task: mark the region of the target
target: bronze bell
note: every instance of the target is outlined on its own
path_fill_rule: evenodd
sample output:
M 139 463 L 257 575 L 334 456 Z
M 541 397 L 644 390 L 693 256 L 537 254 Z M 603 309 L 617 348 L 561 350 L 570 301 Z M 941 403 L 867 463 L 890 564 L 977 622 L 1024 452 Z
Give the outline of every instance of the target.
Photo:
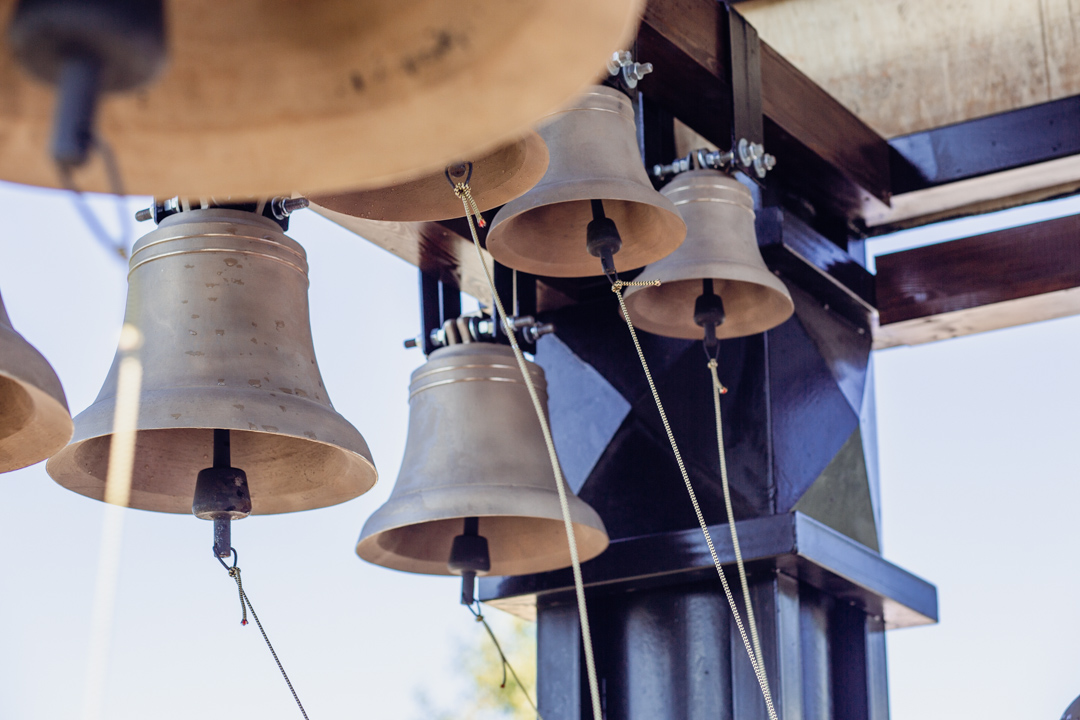
M 482 212 L 500 206 L 520 196 L 532 187 L 543 177 L 548 165 L 548 149 L 538 133 L 531 131 L 519 139 L 477 156 L 470 162 L 456 163 L 443 170 L 387 187 L 314 196 L 311 201 L 322 208 L 354 217 L 374 220 L 408 222 L 441 220 L 461 217 L 465 214 L 461 200 L 454 193 L 454 183 L 468 181 L 473 198 Z
M 59 188 L 62 180 L 46 150 L 57 93 L 42 80 L 54 81 L 34 60 L 54 49 L 37 35 L 12 31 L 16 5 L 59 5 L 64 17 L 85 18 L 88 11 L 103 6 L 110 11 L 98 22 L 80 22 L 55 43 L 59 48 L 104 64 L 101 90 L 117 89 L 102 96 L 95 128 L 111 148 L 127 191 L 159 196 L 262 197 L 299 190 L 321 192 L 389 185 L 424 172 L 440 171 L 450 161 L 495 146 L 571 98 L 602 71 L 612 50 L 633 40 L 645 0 L 460 0 L 321 0 L 315 3 L 292 0 L 169 0 L 165 2 L 167 55 L 160 76 L 149 79 L 151 61 L 133 63 L 146 83 L 137 92 L 113 86 L 113 61 L 128 60 L 141 44 L 108 43 L 112 17 L 127 6 L 143 11 L 155 2 L 0 1 L 0 30 L 7 40 L 0 62 L 0 179 Z M 74 175 L 76 187 L 109 193 L 115 189 L 101 152 Z M 118 40 L 132 40 L 129 26 L 121 25 Z
M 719 171 L 705 169 L 686 172 L 678 176 L 661 190 L 678 208 L 688 228 L 686 241 L 676 252 L 644 268 L 639 280 L 661 280 L 660 287 L 634 286 L 625 292 L 626 305 L 635 326 L 658 335 L 691 339 L 702 339 L 703 329 L 695 320 L 695 307 L 703 293 L 703 282 L 710 282 L 722 302 L 721 321 L 715 329 L 716 338 L 730 338 L 760 333 L 781 324 L 793 314 L 793 303 L 785 284 L 767 268 L 760 253 L 755 234 L 753 201 L 750 191 L 738 181 Z
M 13 328 L 0 297 L 0 472 L 6 472 L 28 466 L 50 457 L 66 445 L 72 434 L 72 423 L 63 389 L 55 372 L 42 355 Z
M 548 147 L 551 159 L 546 174 L 531 191 L 504 206 L 494 219 L 486 241 L 488 250 L 497 261 L 516 270 L 552 277 L 582 277 L 602 274 L 601 263 L 586 249 L 587 229 L 596 216 L 593 201 L 601 201 L 603 216 L 613 220 L 623 243 L 614 260 L 621 271 L 639 267 L 668 255 L 682 243 L 687 230 L 674 205 L 654 189 L 643 165 L 637 143 L 632 103 L 626 95 L 609 87 L 595 86 L 574 102 L 551 116 L 538 130 Z
M 569 549 L 553 474 L 539 424 L 511 348 L 489 343 L 467 343 L 437 349 L 411 377 L 409 429 L 403 462 L 391 498 L 366 521 L 355 550 L 362 559 L 383 566 L 414 573 L 457 574 L 447 566 L 458 537 L 476 535 L 487 540 L 490 563 L 477 574 L 515 575 L 552 570 L 570 565 Z M 608 537 L 598 513 L 567 489 L 581 561 L 597 556 L 608 546 Z M 534 382 L 546 406 L 546 385 L 542 369 L 529 362 Z M 478 519 L 469 533 L 469 517 Z
M 290 512 L 327 506 L 354 498 L 374 486 L 377 474 L 364 438 L 331 405 L 315 359 L 308 312 L 308 270 L 305 251 L 270 219 L 237 210 L 205 209 L 172 214 L 134 246 L 130 262 L 128 299 L 125 321 L 140 329 L 145 339 L 139 355 L 143 370 L 130 505 L 144 510 L 190 513 L 198 475 L 207 467 L 220 465 L 214 430 L 231 432 L 231 463 L 247 473 L 253 514 Z M 74 440 L 48 462 L 47 471 L 62 486 L 96 499 L 103 499 L 120 360 L 119 353 L 95 402 L 76 417 Z

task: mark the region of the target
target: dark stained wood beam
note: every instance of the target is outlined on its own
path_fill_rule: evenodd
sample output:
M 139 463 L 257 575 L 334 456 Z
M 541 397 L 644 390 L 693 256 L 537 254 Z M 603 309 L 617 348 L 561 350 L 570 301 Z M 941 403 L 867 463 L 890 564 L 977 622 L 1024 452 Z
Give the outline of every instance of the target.
M 779 159 L 773 178 L 815 204 L 850 218 L 886 209 L 891 195 L 890 148 L 885 140 L 765 43 L 761 45 L 761 77 L 766 149 Z M 731 99 L 725 26 L 727 13 L 722 4 L 712 0 L 654 0 L 648 4 L 638 37 L 637 55 L 654 64 L 654 74 L 640 84 L 641 91 L 708 140 L 725 149 L 731 145 L 730 113 Z
M 875 348 L 912 345 L 1080 313 L 1080 216 L 1071 216 L 877 257 L 877 297 L 880 326 L 874 330 Z
M 452 220 L 444 224 L 433 222 L 387 222 L 363 219 L 336 212 L 312 203 L 311 208 L 323 216 L 417 267 L 433 277 L 456 284 L 463 292 L 478 298 L 489 298 L 490 294 L 483 269 L 472 246 L 472 241 L 463 219 L 459 224 Z M 489 269 L 493 269 L 493 259 L 484 251 L 484 257 Z

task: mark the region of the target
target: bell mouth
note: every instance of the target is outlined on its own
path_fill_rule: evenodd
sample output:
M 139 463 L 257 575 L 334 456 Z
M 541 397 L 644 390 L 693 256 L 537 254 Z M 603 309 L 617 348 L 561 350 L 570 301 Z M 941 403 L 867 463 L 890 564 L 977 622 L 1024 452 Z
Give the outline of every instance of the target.
M 67 407 L 51 395 L 33 386 L 0 373 L 0 396 L 2 403 L 0 414 L 0 474 L 32 465 L 48 458 L 61 450 L 72 437 L 73 425 Z
M 715 292 L 722 297 L 727 317 L 716 329 L 716 337 L 722 339 L 740 337 L 756 334 L 773 328 L 787 320 L 793 314 L 794 305 L 782 282 L 770 274 L 749 266 L 740 267 L 728 262 L 722 270 L 727 278 L 714 277 Z M 635 327 L 657 335 L 695 340 L 704 338 L 704 329 L 693 321 L 696 298 L 702 294 L 702 279 L 696 278 L 672 280 L 649 275 L 647 267 L 642 278 L 662 280 L 659 287 L 634 286 L 626 292 L 625 301 Z M 708 271 L 708 266 L 700 268 L 702 275 Z
M 3 408 L 0 414 L 0 442 L 12 437 L 24 429 L 34 413 L 32 399 L 21 383 L 11 378 L 0 376 L 0 398 L 3 398 Z
M 324 210 L 352 217 L 374 220 L 406 222 L 446 220 L 465 216 L 463 205 L 443 170 L 387 187 L 310 197 L 318 212 Z M 469 183 L 471 194 L 482 212 L 502 205 L 522 195 L 539 182 L 547 170 L 549 157 L 547 147 L 538 133 L 531 132 L 518 140 L 501 146 L 472 159 L 473 168 Z
M 586 248 L 586 227 L 593 218 L 591 199 L 582 199 L 595 192 L 595 185 L 576 180 L 536 191 L 534 197 L 525 196 L 505 207 L 495 219 L 487 239 L 488 250 L 497 261 L 520 271 L 547 277 L 589 277 L 603 274 L 599 259 L 589 254 Z M 686 237 L 686 226 L 674 205 L 660 194 L 632 183 L 619 181 L 602 198 L 605 214 L 615 222 L 623 242 L 622 248 L 614 257 L 617 268 L 622 271 L 638 268 L 661 259 L 677 249 Z M 523 207 L 526 200 L 532 200 L 530 206 Z
M 248 475 L 253 514 L 274 514 L 320 508 L 347 501 L 369 490 L 377 480 L 374 465 L 365 457 L 325 442 L 275 433 L 231 429 L 232 465 L 245 471 Z M 195 428 L 141 430 L 137 432 L 130 507 L 151 511 L 190 514 L 198 472 L 212 465 L 213 429 Z M 112 435 L 108 434 L 74 442 L 49 461 L 47 471 L 60 485 L 93 499 L 104 500 L 106 475 Z
M 479 534 L 487 539 L 491 561 L 491 570 L 477 575 L 519 575 L 550 571 L 571 566 L 569 548 L 563 520 L 519 515 L 479 516 Z M 361 538 L 356 547 L 357 554 L 364 560 L 382 566 L 411 573 L 451 575 L 447 567 L 454 538 L 462 533 L 464 516 L 424 522 L 385 530 Z M 589 560 L 603 552 L 609 542 L 605 530 L 575 520 L 574 529 L 581 561 Z

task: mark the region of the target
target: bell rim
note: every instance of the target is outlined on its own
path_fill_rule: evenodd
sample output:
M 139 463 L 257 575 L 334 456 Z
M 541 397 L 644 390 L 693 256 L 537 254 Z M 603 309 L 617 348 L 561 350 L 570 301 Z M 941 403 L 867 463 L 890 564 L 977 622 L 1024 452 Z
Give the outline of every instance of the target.
M 671 279 L 675 267 L 667 272 L 650 274 L 647 266 L 640 277 L 647 280 L 659 279 L 662 286 L 694 286 L 691 294 L 695 297 L 701 293 L 700 284 L 704 279 L 709 279 L 750 285 L 762 288 L 768 292 L 774 306 L 763 321 L 738 325 L 722 324 L 716 328 L 717 339 L 728 339 L 753 335 L 773 329 L 789 319 L 794 313 L 794 304 L 789 291 L 783 282 L 770 273 L 754 266 L 741 263 L 703 263 L 694 267 L 702 269 L 701 277 Z M 624 295 L 625 302 L 635 327 L 659 336 L 696 340 L 703 338 L 704 330 L 693 322 L 693 300 L 685 304 L 687 321 L 673 324 L 654 321 L 642 312 L 640 307 L 657 288 L 646 286 L 631 286 Z M 721 269 L 730 271 L 723 274 L 715 271 L 709 275 L 708 269 Z M 745 273 L 730 273 L 731 268 L 746 269 Z
M 437 575 L 452 575 L 442 560 L 423 560 L 394 553 L 378 551 L 378 539 L 384 534 L 409 528 L 461 519 L 465 517 L 541 520 L 555 524 L 561 529 L 558 534 L 565 540 L 564 520 L 558 504 L 556 488 L 544 488 L 498 483 L 486 483 L 482 486 L 466 484 L 431 488 L 392 495 L 365 522 L 356 545 L 356 553 L 363 560 L 378 565 L 408 572 Z M 453 500 L 458 496 L 473 497 L 478 487 L 488 489 L 501 487 L 512 493 L 519 505 L 529 504 L 528 496 L 538 499 L 541 503 L 529 505 L 531 509 L 553 509 L 542 507 L 554 503 L 553 511 L 542 513 L 480 511 L 469 515 L 461 514 L 460 508 L 442 512 L 436 511 L 419 521 L 394 522 L 385 520 L 400 509 L 416 504 L 414 500 L 423 497 L 422 505 L 429 507 L 433 500 Z M 611 541 L 602 519 L 593 507 L 566 488 L 581 561 L 592 559 L 606 550 Z M 513 574 L 526 574 L 558 569 L 569 566 L 569 547 L 567 546 L 566 564 L 553 565 L 536 563 Z M 493 557 L 491 575 L 512 574 L 498 571 L 500 567 L 511 563 L 496 561 Z M 440 568 L 436 570 L 416 568 L 433 566 Z M 523 561 L 516 561 L 523 565 L 529 565 Z
M 310 80 L 330 102 L 304 110 L 294 101 L 274 103 L 252 122 L 248 102 L 218 103 L 181 124 L 167 120 L 195 108 L 206 93 L 184 92 L 186 82 L 207 77 L 188 62 L 170 67 L 138 99 L 122 98 L 104 105 L 100 124 L 104 136 L 111 140 L 129 192 L 162 197 L 177 195 L 255 197 L 286 193 L 298 187 L 321 191 L 391 182 L 426 168 L 435 169 L 449 159 L 486 146 L 490 138 L 519 132 L 588 83 L 604 63 L 608 47 L 620 47 L 631 37 L 642 15 L 644 0 L 604 0 L 583 14 L 571 3 L 546 0 L 540 8 L 511 13 L 497 24 L 505 40 L 474 29 L 466 34 L 458 23 L 444 31 L 457 72 L 439 72 L 438 55 L 428 57 L 430 41 L 421 35 L 406 48 L 383 43 L 370 53 L 353 52 L 342 40 L 332 46 L 341 59 Z M 56 188 L 55 170 L 46 160 L 47 130 L 34 127 L 52 104 L 52 94 L 13 65 L 6 69 L 18 75 L 18 90 L 27 96 L 25 109 L 7 123 L 12 139 L 2 171 L 5 180 Z M 489 92 L 516 91 L 510 112 L 481 114 L 475 122 L 448 123 L 433 109 L 452 107 L 481 88 Z M 96 158 L 76 179 L 84 190 L 103 192 L 110 190 L 104 164 Z M 206 26 L 188 22 L 171 29 L 181 34 L 188 55 L 206 45 L 191 39 L 207 35 Z M 515 62 L 515 57 L 548 56 L 548 80 L 537 84 L 530 63 Z M 320 50 L 306 37 L 293 63 L 310 73 L 309 58 Z M 246 80 L 258 70 L 232 54 L 222 57 Z M 252 85 L 239 79 L 232 85 L 217 83 L 211 94 L 235 93 Z M 272 25 L 247 46 L 259 50 L 274 39 Z M 395 131 L 401 139 L 391 151 L 374 140 Z M 557 53 L 552 54 L 552 30 L 569 34 Z M 305 76 L 295 72 L 284 79 L 292 86 L 305 82 Z M 228 162 L 237 157 L 251 160 L 239 171 Z M 377 65 L 393 74 L 388 79 L 368 70 Z M 307 27 L 308 36 L 327 24 L 323 20 Z M 370 34 L 350 33 L 345 39 L 371 39 Z M 349 71 L 363 66 L 364 76 Z M 172 168 L 162 177 L 160 166 Z M 534 91 L 523 94 L 523 83 Z M 402 33 L 391 25 L 385 31 Z
M 75 455 L 82 446 L 93 441 L 99 441 L 114 434 L 110 432 L 78 440 L 74 440 L 48 459 L 45 472 L 60 486 L 88 498 L 104 502 L 105 477 L 99 478 L 79 470 Z M 363 489 L 340 500 L 325 501 L 321 499 L 296 507 L 268 510 L 261 508 L 269 504 L 260 501 L 254 508 L 251 515 L 275 515 L 331 507 L 354 499 L 370 491 L 378 482 L 378 471 L 371 459 L 351 450 L 326 441 L 291 435 L 285 436 L 306 443 L 317 444 L 330 448 L 346 458 L 352 464 L 361 469 L 357 476 L 363 479 Z M 191 514 L 190 501 L 185 500 L 183 507 L 176 509 L 141 506 L 132 502 L 127 507 L 143 511 L 176 514 Z M 170 430 L 211 430 L 215 428 L 141 428 L 136 432 L 166 432 Z M 282 436 L 282 433 L 230 428 L 230 431 L 255 435 Z M 153 496 L 172 497 L 156 493 L 146 493 Z
M 514 246 L 528 247 L 543 240 L 544 233 L 530 233 L 514 228 L 514 224 L 530 211 L 562 204 L 577 203 L 587 204 L 591 199 L 629 203 L 651 208 L 659 214 L 664 227 L 657 237 L 678 236 L 678 242 L 667 245 L 659 242 L 653 247 L 646 248 L 628 243 L 614 256 L 617 268 L 627 270 L 644 266 L 668 256 L 682 245 L 687 233 L 686 224 L 674 204 L 660 193 L 628 180 L 616 179 L 605 180 L 603 197 L 594 197 L 600 193 L 591 190 L 599 185 L 595 180 L 573 179 L 532 188 L 531 193 L 549 193 L 568 196 L 541 202 L 523 202 L 530 198 L 527 194 L 504 206 L 494 218 L 486 240 L 486 247 L 493 258 L 502 264 L 520 271 L 547 277 L 589 277 L 603 275 L 599 259 L 588 254 L 582 229 L 580 250 L 568 259 L 554 262 L 518 253 L 505 237 L 513 237 L 519 241 Z M 569 193 L 580 190 L 589 190 L 571 197 Z
M 33 412 L 26 424 L 14 433 L 0 440 L 2 444 L 16 443 L 20 446 L 35 446 L 39 443 L 44 443 L 36 453 L 28 453 L 26 457 L 12 462 L 5 462 L 4 453 L 0 453 L 0 474 L 28 467 L 49 459 L 64 449 L 69 443 L 74 431 L 74 424 L 65 400 L 59 399 L 47 391 L 8 372 L 0 370 L 0 376 L 19 385 L 31 398 Z
M 461 200 L 455 195 L 443 172 L 439 171 L 408 179 L 394 185 L 328 194 L 318 194 L 308 198 L 314 206 L 343 216 L 368 220 L 395 222 L 427 222 L 462 218 L 465 214 Z M 484 212 L 515 200 L 540 182 L 547 170 L 549 155 L 546 143 L 536 131 L 530 130 L 517 141 L 500 145 L 475 164 L 482 162 L 507 146 L 521 142 L 526 157 L 520 166 L 526 170 L 513 174 L 504 182 L 488 189 L 479 182 L 470 182 L 470 189 L 480 211 Z M 362 204 L 366 200 L 376 204 L 395 192 L 406 194 L 430 190 L 434 191 L 439 185 L 445 192 L 439 193 L 434 202 L 415 206 L 418 210 L 411 212 L 412 204 L 400 205 L 387 211 L 351 212 L 349 208 Z
M 345 502 L 371 490 L 378 483 L 378 472 L 366 440 L 360 432 L 330 405 L 297 395 L 270 396 L 254 388 L 220 387 L 187 387 L 176 389 L 144 390 L 140 395 L 140 409 L 137 432 L 202 431 L 221 429 L 253 435 L 284 438 L 329 448 L 347 459 L 353 469 L 349 475 L 347 498 L 328 502 L 316 501 L 295 509 L 315 509 Z M 74 435 L 67 445 L 49 459 L 45 471 L 61 486 L 95 499 L 102 499 L 105 478 L 93 475 L 76 460 L 79 449 L 89 443 L 100 442 L 113 435 L 115 396 L 109 395 L 98 399 L 74 418 Z M 331 427 L 336 433 L 328 437 L 310 437 L 294 427 L 283 426 L 274 430 L 266 430 L 226 409 L 240 397 L 249 413 L 246 417 L 262 420 L 273 415 L 264 414 L 279 406 L 285 396 L 296 420 L 289 419 L 290 423 L 301 423 L 304 415 L 321 420 L 311 426 L 321 428 Z M 178 409 L 177 398 L 197 408 L 203 421 L 188 423 L 173 417 L 169 411 Z M 175 496 L 162 493 L 147 493 L 163 500 L 143 509 L 159 512 L 183 513 L 189 510 L 164 507 L 176 504 Z M 271 501 L 260 500 L 254 514 L 276 514 L 294 509 L 268 510 L 262 508 L 291 504 L 282 499 Z M 215 411 L 223 422 L 210 422 Z M 317 491 L 311 497 L 330 494 Z

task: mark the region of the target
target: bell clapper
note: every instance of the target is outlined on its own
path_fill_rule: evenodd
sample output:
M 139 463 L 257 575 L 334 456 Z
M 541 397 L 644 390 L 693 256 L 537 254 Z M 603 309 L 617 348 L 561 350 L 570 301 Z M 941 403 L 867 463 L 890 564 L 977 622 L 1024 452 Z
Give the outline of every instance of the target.
M 192 508 L 193 515 L 202 519 L 212 520 L 214 524 L 214 541 L 213 550 L 216 557 L 225 558 L 232 554 L 231 541 L 231 520 L 246 518 L 251 513 L 252 507 L 246 474 L 243 470 L 231 467 L 231 450 L 230 431 L 226 429 L 215 429 L 213 444 L 213 467 L 199 471 Z
M 474 585 L 477 574 L 489 572 L 491 566 L 487 540 L 479 534 L 479 517 L 465 517 L 463 534 L 454 538 L 447 567 L 451 573 L 462 575 L 461 604 L 471 606 L 474 601 Z
M 703 283 L 703 293 L 696 299 L 694 311 L 694 322 L 705 329 L 704 345 L 708 351 L 716 348 L 718 343 L 715 329 L 725 321 L 725 312 L 721 297 L 714 292 L 713 278 L 704 278 Z
M 163 67 L 166 53 L 163 2 L 122 3 L 97 1 L 74 3 L 57 0 L 20 0 L 7 32 L 7 39 L 21 65 L 34 76 L 56 86 L 57 96 L 53 119 L 52 158 L 64 173 L 85 163 L 96 142 L 94 127 L 98 102 L 103 93 L 129 91 L 148 83 Z
M 591 204 L 593 220 L 588 223 L 586 231 L 587 239 L 586 248 L 590 255 L 600 258 L 603 272 L 614 281 L 616 274 L 613 256 L 621 250 L 622 246 L 621 237 L 614 221 L 606 217 L 603 206 L 603 201 L 598 199 L 591 199 Z

